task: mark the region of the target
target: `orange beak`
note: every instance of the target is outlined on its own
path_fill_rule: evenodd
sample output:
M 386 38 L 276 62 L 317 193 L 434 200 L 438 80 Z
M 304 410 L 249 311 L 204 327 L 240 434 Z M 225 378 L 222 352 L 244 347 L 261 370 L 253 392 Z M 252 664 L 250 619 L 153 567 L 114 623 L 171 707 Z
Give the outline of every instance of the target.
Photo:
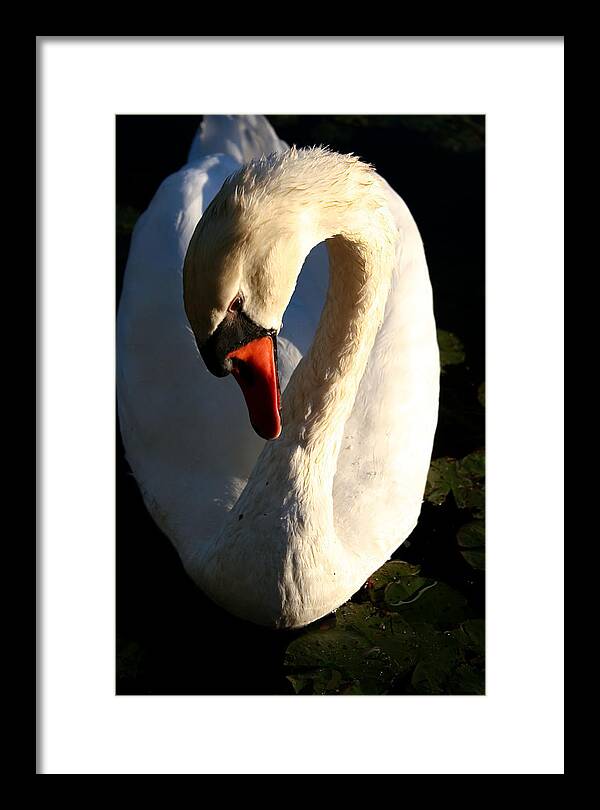
M 275 338 L 266 336 L 257 339 L 227 354 L 226 358 L 232 361 L 231 372 L 242 389 L 247 406 L 252 426 L 258 435 L 267 440 L 276 438 L 280 435 L 282 427 L 281 414 L 281 398 L 277 371 Z

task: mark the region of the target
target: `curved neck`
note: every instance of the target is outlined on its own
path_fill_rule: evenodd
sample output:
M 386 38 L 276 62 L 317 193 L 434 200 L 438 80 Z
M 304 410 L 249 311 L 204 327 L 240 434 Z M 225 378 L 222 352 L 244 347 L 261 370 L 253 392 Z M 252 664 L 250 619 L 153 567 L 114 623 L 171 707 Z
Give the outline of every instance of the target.
M 326 300 L 312 346 L 295 371 L 284 393 L 282 404 L 283 409 L 284 437 L 319 455 L 325 455 L 335 463 L 345 423 L 351 413 L 376 335 L 383 318 L 393 270 L 398 233 L 378 183 L 374 182 L 363 189 L 361 195 L 342 205 L 336 200 L 335 206 L 322 205 L 320 226 L 325 235 L 330 261 L 330 279 Z
M 281 579 L 277 586 L 286 595 L 296 593 L 298 584 L 281 572 L 295 569 L 313 553 L 316 560 L 327 560 L 328 570 L 335 572 L 337 587 L 344 583 L 350 589 L 355 583 L 336 533 L 333 499 L 333 487 L 345 424 L 349 418 L 383 317 L 389 294 L 398 241 L 398 230 L 385 200 L 384 188 L 373 174 L 371 183 L 361 184 L 361 192 L 343 198 L 319 196 L 324 202 L 309 213 L 316 225 L 314 245 L 326 240 L 330 258 L 330 280 L 326 300 L 311 348 L 297 366 L 282 396 L 283 430 L 278 439 L 266 443 L 242 493 L 228 515 L 213 546 L 215 557 L 203 562 L 205 572 L 217 563 L 218 549 L 226 548 L 244 571 L 250 558 L 264 558 Z M 302 598 L 313 599 L 307 590 Z M 255 577 L 263 582 L 263 572 Z
M 385 186 L 370 168 L 347 158 L 340 172 L 340 156 L 336 156 L 336 171 L 309 174 L 303 166 L 297 183 L 287 181 L 284 192 L 269 199 L 269 210 L 277 214 L 285 206 L 305 226 L 297 229 L 299 243 L 290 242 L 286 255 L 295 261 L 285 265 L 291 272 L 284 279 L 290 293 L 309 249 L 326 240 L 330 259 L 328 292 L 312 346 L 294 371 L 282 396 L 283 430 L 278 439 L 266 443 L 245 486 L 199 567 L 201 581 L 209 592 L 213 581 L 269 582 L 279 614 L 292 615 L 299 601 L 322 606 L 325 592 L 351 591 L 356 585 L 356 573 L 336 532 L 333 499 L 333 488 L 341 442 L 384 314 L 389 294 L 399 238 L 398 228 L 387 203 Z M 312 581 L 301 575 L 315 564 L 322 573 Z M 244 593 L 253 593 L 240 587 L 240 602 L 247 611 Z M 324 591 L 323 571 L 328 581 Z M 311 194 L 302 194 L 307 186 Z

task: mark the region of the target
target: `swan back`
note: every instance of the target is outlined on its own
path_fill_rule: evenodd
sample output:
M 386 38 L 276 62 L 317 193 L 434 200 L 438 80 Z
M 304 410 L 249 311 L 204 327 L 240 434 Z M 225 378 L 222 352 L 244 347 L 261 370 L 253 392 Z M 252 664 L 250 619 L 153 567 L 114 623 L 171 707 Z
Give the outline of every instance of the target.
M 287 144 L 281 141 L 265 117 L 254 115 L 213 115 L 205 116 L 192 143 L 188 156 L 188 164 L 215 154 L 222 154 L 228 156 L 240 166 L 263 155 L 267 155 L 287 149 Z

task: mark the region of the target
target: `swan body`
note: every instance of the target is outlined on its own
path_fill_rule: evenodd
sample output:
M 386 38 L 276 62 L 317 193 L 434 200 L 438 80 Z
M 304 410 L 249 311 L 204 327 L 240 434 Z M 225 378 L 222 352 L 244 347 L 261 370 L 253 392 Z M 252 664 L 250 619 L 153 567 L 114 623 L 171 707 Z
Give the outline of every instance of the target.
M 345 602 L 412 532 L 420 512 L 437 419 L 440 366 L 430 284 L 422 242 L 416 225 L 404 202 L 373 169 L 352 156 L 337 155 L 325 149 L 289 150 L 261 116 L 206 116 L 192 147 L 187 165 L 164 182 L 134 229 L 116 327 L 119 420 L 127 457 L 151 515 L 174 544 L 189 575 L 217 603 L 244 619 L 275 627 L 301 627 L 321 617 Z M 279 373 L 281 427 L 277 438 L 266 442 L 252 430 L 244 402 L 231 374 L 219 380 L 206 368 L 204 351 L 222 331 L 244 322 L 272 336 Z

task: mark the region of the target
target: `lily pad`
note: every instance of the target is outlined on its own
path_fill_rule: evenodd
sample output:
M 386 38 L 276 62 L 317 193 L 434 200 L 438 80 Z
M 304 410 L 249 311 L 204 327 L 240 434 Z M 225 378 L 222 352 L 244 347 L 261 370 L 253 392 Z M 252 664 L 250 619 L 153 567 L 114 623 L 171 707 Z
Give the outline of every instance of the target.
M 297 691 L 302 691 L 309 683 L 314 694 L 325 694 L 338 693 L 340 689 L 353 683 L 359 684 L 363 694 L 383 694 L 399 670 L 397 663 L 388 656 L 384 651 L 370 643 L 368 639 L 350 629 L 336 629 L 318 633 L 310 632 L 292 642 L 286 650 L 284 665 L 297 671 L 288 678 Z
M 287 677 L 297 694 L 442 694 L 481 694 L 483 689 L 483 624 L 474 620 L 466 599 L 460 592 L 445 583 L 420 576 L 419 567 L 400 561 L 390 561 L 371 577 L 372 584 L 368 594 L 375 594 L 374 601 L 350 601 L 340 607 L 331 621 L 310 627 L 287 647 L 284 661 Z
M 478 520 L 469 523 L 461 527 L 457 533 L 457 538 L 459 545 L 463 548 L 479 548 L 485 546 L 485 526 L 484 521 Z
M 466 551 L 461 550 L 461 553 L 466 562 L 473 568 L 477 570 L 485 570 L 485 552 L 476 550 Z
M 420 566 L 416 564 L 412 564 L 401 560 L 391 560 L 386 563 L 371 576 L 370 580 L 375 588 L 383 587 L 392 581 L 394 581 L 400 577 L 410 576 L 414 576 L 418 574 L 420 570 Z
M 366 638 L 372 647 L 377 648 L 393 659 L 396 664 L 396 675 L 410 671 L 418 659 L 419 640 L 417 631 L 397 615 L 384 613 L 367 605 L 355 605 L 348 602 L 337 614 L 339 623 L 353 632 L 359 633 Z
M 478 450 L 459 460 L 448 457 L 436 459 L 431 462 L 425 492 L 425 499 L 431 503 L 438 506 L 443 504 L 451 491 L 457 505 L 461 509 L 472 509 L 476 517 L 483 516 L 485 503 L 485 488 L 484 484 L 485 470 L 485 457 L 482 450 Z
M 440 458 L 432 461 L 429 469 L 425 492 L 425 499 L 436 506 L 440 506 L 445 502 L 446 498 L 452 489 L 456 473 L 455 460 L 448 458 Z
M 288 674 L 287 678 L 292 685 L 296 694 L 301 694 L 305 692 L 312 694 L 325 694 L 338 693 L 343 680 L 342 675 L 338 670 L 332 670 L 325 668 L 317 668 L 311 672 L 303 675 L 293 676 Z
M 456 630 L 433 633 L 423 633 L 424 647 L 411 678 L 411 685 L 418 694 L 484 694 L 484 621 L 475 619 L 465 621 Z
M 456 464 L 456 476 L 454 480 L 452 489 L 458 508 L 471 508 L 478 516 L 483 514 L 485 503 L 485 489 L 483 481 L 485 474 L 485 459 L 482 450 L 470 454 Z
M 411 685 L 419 694 L 439 694 L 445 691 L 444 687 L 456 668 L 461 662 L 460 644 L 451 636 L 440 633 L 428 634 L 426 647 L 412 674 Z
M 374 603 L 382 602 L 384 590 L 388 585 L 398 581 L 406 577 L 417 577 L 421 566 L 398 560 L 393 560 L 386 563 L 371 576 L 365 585 L 370 601 Z
M 438 345 L 440 353 L 440 364 L 443 372 L 445 366 L 462 364 L 465 359 L 465 354 L 463 344 L 457 336 L 447 330 L 437 329 L 437 335 Z
M 455 668 L 445 686 L 446 693 L 456 695 L 485 695 L 485 677 L 483 667 L 475 667 L 466 663 L 461 663 Z
M 473 619 L 465 622 L 461 625 L 460 629 L 465 635 L 468 640 L 467 644 L 480 654 L 484 654 L 485 644 L 485 622 L 481 619 Z
M 416 623 L 426 623 L 438 627 L 448 627 L 463 621 L 471 616 L 466 599 L 461 593 L 444 583 L 430 580 L 427 586 L 422 588 L 421 592 L 415 600 L 394 606 L 393 610 L 398 613 L 403 620 L 412 625 Z
M 485 456 L 483 450 L 477 450 L 465 456 L 459 463 L 458 461 L 459 475 L 468 476 L 474 479 L 479 479 L 485 477 Z
M 392 582 L 386 586 L 385 591 L 384 598 L 387 605 L 392 607 L 404 604 L 408 601 L 414 600 L 423 587 L 427 585 L 430 581 L 422 577 L 415 576 L 409 577 L 401 577 L 396 581 Z
M 485 407 L 485 383 L 483 383 L 479 386 L 477 395 L 479 403 L 484 407 Z
M 460 551 L 466 562 L 474 568 L 478 570 L 485 570 L 485 525 L 483 520 L 476 520 L 461 527 L 457 533 L 457 539 Z

